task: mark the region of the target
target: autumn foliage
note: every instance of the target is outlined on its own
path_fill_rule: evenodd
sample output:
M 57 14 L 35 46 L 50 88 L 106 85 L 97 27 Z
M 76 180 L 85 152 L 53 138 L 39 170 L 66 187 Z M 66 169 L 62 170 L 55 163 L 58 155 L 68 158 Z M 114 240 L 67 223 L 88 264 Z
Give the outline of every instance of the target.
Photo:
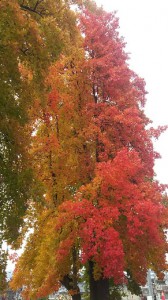
M 160 156 L 153 149 L 152 138 L 157 138 L 166 128 L 161 126 L 157 129 L 150 128 L 150 120 L 145 116 L 144 109 L 146 92 L 144 80 L 140 78 L 130 68 L 128 64 L 128 56 L 125 52 L 123 39 L 119 37 L 118 28 L 118 20 L 114 13 L 108 13 L 86 1 L 87 10 L 83 5 L 78 14 L 78 25 L 73 29 L 75 33 L 74 43 L 65 45 L 64 50 L 55 61 L 51 63 L 44 81 L 45 89 L 44 101 L 36 100 L 30 111 L 32 133 L 29 151 L 32 158 L 31 163 L 35 178 L 41 183 L 44 191 L 41 202 L 31 201 L 27 220 L 31 219 L 33 213 L 33 232 L 28 237 L 24 252 L 17 263 L 11 286 L 17 288 L 24 285 L 24 293 L 26 300 L 44 296 L 58 289 L 62 283 L 72 295 L 79 294 L 78 284 L 81 268 L 92 262 L 94 266 L 92 276 L 95 281 L 107 280 L 112 278 L 115 284 L 120 284 L 127 281 L 124 271 L 131 273 L 134 280 L 139 284 L 145 284 L 147 268 L 151 268 L 158 274 L 165 269 L 165 254 L 167 246 L 164 230 L 167 225 L 167 208 L 163 204 L 163 197 L 164 187 L 157 182 L 154 177 L 154 160 Z M 22 67 L 23 76 L 31 77 Z

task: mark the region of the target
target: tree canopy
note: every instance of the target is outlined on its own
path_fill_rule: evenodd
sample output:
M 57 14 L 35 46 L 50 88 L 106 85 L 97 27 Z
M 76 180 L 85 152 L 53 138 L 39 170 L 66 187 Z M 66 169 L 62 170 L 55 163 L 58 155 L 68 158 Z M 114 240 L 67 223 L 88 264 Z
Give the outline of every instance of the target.
M 80 300 L 79 283 L 83 266 L 87 270 L 90 286 L 90 300 L 109 299 L 109 284 L 127 284 L 129 277 L 137 284 L 145 284 L 147 268 L 153 269 L 159 276 L 166 267 L 165 256 L 167 246 L 165 232 L 167 224 L 167 208 L 163 200 L 164 186 L 155 180 L 154 163 L 159 154 L 154 151 L 152 139 L 158 137 L 167 127 L 152 128 L 144 112 L 146 98 L 145 81 L 130 69 L 124 41 L 119 35 L 118 19 L 114 13 L 108 13 L 91 1 L 7 1 L 1 1 L 0 8 L 0 29 L 3 33 L 0 47 L 2 98 L 2 122 L 0 126 L 1 180 L 2 211 L 1 215 L 3 236 L 13 243 L 18 235 L 22 221 L 26 223 L 19 240 L 24 239 L 25 232 L 29 231 L 31 222 L 33 230 L 27 238 L 25 249 L 18 261 L 11 285 L 14 289 L 24 286 L 23 294 L 26 299 L 35 299 L 45 296 L 58 289 L 61 284 L 65 286 L 74 300 Z

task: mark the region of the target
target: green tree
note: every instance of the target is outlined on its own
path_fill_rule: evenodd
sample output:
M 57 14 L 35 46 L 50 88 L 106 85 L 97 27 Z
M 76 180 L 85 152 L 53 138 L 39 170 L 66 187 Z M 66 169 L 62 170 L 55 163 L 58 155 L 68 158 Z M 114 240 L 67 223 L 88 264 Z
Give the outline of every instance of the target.
M 6 290 L 7 286 L 7 275 L 6 271 L 7 261 L 7 254 L 5 250 L 2 250 L 2 246 L 1 245 L 0 254 L 0 294 L 4 292 Z

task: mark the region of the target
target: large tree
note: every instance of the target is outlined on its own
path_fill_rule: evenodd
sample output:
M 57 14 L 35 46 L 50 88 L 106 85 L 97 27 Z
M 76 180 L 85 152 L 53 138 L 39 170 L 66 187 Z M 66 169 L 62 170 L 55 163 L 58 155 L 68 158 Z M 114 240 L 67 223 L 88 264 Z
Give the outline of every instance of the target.
M 152 138 L 157 138 L 165 128 L 154 129 L 149 127 L 150 121 L 145 115 L 144 110 L 146 91 L 144 81 L 140 78 L 130 69 L 127 61 L 128 57 L 124 50 L 124 43 L 118 33 L 118 20 L 114 13 L 108 13 L 87 2 L 89 10 L 84 9 L 78 10 L 78 21 L 79 25 L 76 29 L 76 38 L 70 43 L 51 67 L 45 81 L 46 92 L 45 97 L 47 101 L 42 105 L 40 100 L 36 101 L 31 110 L 32 125 L 34 129 L 29 150 L 32 160 L 32 165 L 36 178 L 42 184 L 44 191 L 41 203 L 35 204 L 31 200 L 29 213 L 27 219 L 33 220 L 33 233 L 28 237 L 25 249 L 17 264 L 16 269 L 11 285 L 16 288 L 24 285 L 24 294 L 27 299 L 41 297 L 59 288 L 61 283 L 66 287 L 74 300 L 81 299 L 78 283 L 80 279 L 82 267 L 86 268 L 89 279 L 91 300 L 110 300 L 110 281 L 114 284 L 126 283 L 129 278 L 136 283 L 141 284 L 145 283 L 147 268 L 151 268 L 159 274 L 165 267 L 166 238 L 164 231 L 166 224 L 167 209 L 162 200 L 162 194 L 165 188 L 154 179 L 154 159 L 160 156 L 153 149 Z
M 0 195 L 0 245 L 3 245 L 2 241 L 6 241 L 10 244 L 15 244 L 24 220 L 24 215 L 32 198 L 37 200 L 41 198 L 43 191 L 42 183 L 37 181 L 37 176 L 33 174 L 30 152 L 31 136 L 35 129 L 35 122 L 37 118 L 32 112 L 32 106 L 35 111 L 36 103 L 40 102 L 42 108 L 45 104 L 46 98 L 46 89 L 45 80 L 48 73 L 48 68 L 59 56 L 61 52 L 69 53 L 69 44 L 73 43 L 77 36 L 76 19 L 74 16 L 74 12 L 69 9 L 69 3 L 64 3 L 64 1 L 50 1 L 38 0 L 34 1 L 2 0 L 0 4 L 0 86 L 1 93 L 0 100 Z

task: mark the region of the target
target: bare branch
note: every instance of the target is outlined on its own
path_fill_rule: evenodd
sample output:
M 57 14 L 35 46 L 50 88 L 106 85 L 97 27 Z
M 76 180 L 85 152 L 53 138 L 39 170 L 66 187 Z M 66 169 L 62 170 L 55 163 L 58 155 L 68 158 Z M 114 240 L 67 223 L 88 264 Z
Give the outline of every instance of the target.
M 40 4 L 45 0 L 38 0 L 35 5 L 34 7 L 34 11 L 36 11 L 36 7 L 37 8 L 39 4 Z
M 24 49 L 20 48 L 20 51 L 25 55 L 27 55 L 27 51 L 30 50 L 28 48 Z

